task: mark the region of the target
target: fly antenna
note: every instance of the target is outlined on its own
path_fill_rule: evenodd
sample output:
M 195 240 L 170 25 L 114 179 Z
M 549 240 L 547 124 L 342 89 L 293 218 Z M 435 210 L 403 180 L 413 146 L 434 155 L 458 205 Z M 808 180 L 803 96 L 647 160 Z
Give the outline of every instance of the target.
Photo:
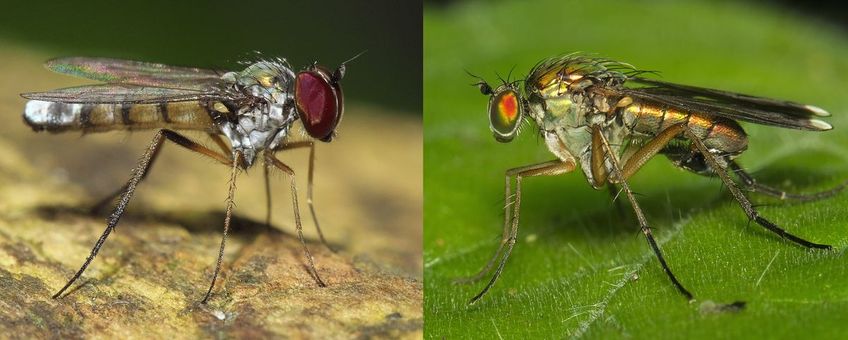
M 358 58 L 362 55 L 368 51 L 363 49 L 363 51 L 355 55 L 347 60 L 343 61 L 333 73 L 332 78 L 333 83 L 337 83 L 344 77 L 346 69 L 346 64 Z M 317 65 L 317 62 L 312 65 L 314 66 Z
M 498 72 L 495 72 L 495 73 L 498 78 L 503 84 L 507 84 L 507 81 L 501 76 L 500 75 Z
M 474 74 L 467 70 L 464 70 L 468 75 L 480 81 L 481 82 L 485 82 L 485 80 L 481 77 Z M 471 85 L 476 85 L 480 82 L 473 84 Z
M 476 75 L 467 70 L 464 70 L 468 75 L 478 80 L 476 83 L 473 83 L 469 85 L 476 86 L 477 86 L 482 94 L 487 95 L 492 95 L 493 91 L 491 87 L 483 78 Z
M 357 54 L 341 63 L 341 65 L 344 65 L 358 58 L 367 52 L 369 51 L 367 50 L 363 50 Z
M 517 65 L 513 65 L 513 66 L 510 70 L 506 79 L 507 79 L 507 82 L 509 82 L 511 78 L 511 75 L 515 69 Z

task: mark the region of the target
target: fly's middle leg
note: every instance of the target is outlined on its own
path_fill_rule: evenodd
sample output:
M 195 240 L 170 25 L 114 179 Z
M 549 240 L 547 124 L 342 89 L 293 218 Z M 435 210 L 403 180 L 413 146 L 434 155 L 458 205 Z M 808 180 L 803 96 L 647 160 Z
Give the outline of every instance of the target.
M 630 202 L 642 232 L 665 272 L 679 292 L 689 300 L 693 300 L 693 295 L 683 286 L 672 272 L 665 260 L 659 247 L 653 236 L 652 231 L 626 180 L 629 174 L 636 173 L 634 167 L 638 168 L 659 151 L 667 142 L 680 133 L 681 125 L 675 125 L 665 130 L 653 140 L 644 146 L 633 155 L 644 160 L 633 163 L 630 159 L 624 167 L 622 167 L 612 151 L 609 142 L 603 134 L 601 126 L 593 126 L 593 140 L 598 141 L 591 146 L 594 148 L 601 148 L 606 153 L 614 171 L 608 179 L 611 181 L 615 180 L 621 187 L 626 196 Z M 661 140 L 660 136 L 665 136 Z
M 576 167 L 575 161 L 552 160 L 547 162 L 511 169 L 506 171 L 505 198 L 505 213 L 503 237 L 497 250 L 485 267 L 472 277 L 458 280 L 458 282 L 474 282 L 485 276 L 491 269 L 498 257 L 502 258 L 495 272 L 485 287 L 468 302 L 473 304 L 486 294 L 498 279 L 512 250 L 516 240 L 519 218 L 521 195 L 521 181 L 524 177 L 547 176 L 559 175 L 573 171 Z M 515 177 L 515 195 L 511 198 L 511 179 Z
M 611 201 L 615 208 L 617 216 L 622 219 L 628 218 L 624 207 L 619 199 L 621 192 L 620 188 L 616 185 L 608 182 L 607 186 L 607 190 Z
M 676 124 L 664 130 L 646 144 L 630 157 L 621 172 L 621 175 L 608 180 L 606 164 L 606 158 L 608 154 L 602 146 L 601 131 L 593 132 L 592 137 L 593 147 L 591 151 L 591 169 L 596 187 L 606 183 L 612 200 L 620 217 L 624 218 L 625 214 L 622 205 L 618 199 L 620 192 L 614 183 L 628 178 L 634 174 L 650 159 L 654 156 L 668 144 L 670 140 L 678 136 L 682 132 L 683 124 Z

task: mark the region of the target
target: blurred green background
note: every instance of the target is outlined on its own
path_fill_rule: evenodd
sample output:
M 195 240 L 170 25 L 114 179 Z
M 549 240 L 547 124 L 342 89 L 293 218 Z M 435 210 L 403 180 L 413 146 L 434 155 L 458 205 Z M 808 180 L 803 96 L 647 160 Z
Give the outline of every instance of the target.
M 250 51 L 261 51 L 265 56 L 287 58 L 297 70 L 317 60 L 331 68 L 363 51 L 368 52 L 348 66 L 348 73 L 344 81 L 346 100 L 350 102 L 368 102 L 398 111 L 419 115 L 421 106 L 421 3 L 385 0 L 353 2 L 349 1 L 168 1 L 160 0 L 119 2 L 98 0 L 61 2 L 21 1 L 5 4 L 0 14 L 0 38 L 41 46 L 55 56 L 107 56 L 190 66 L 241 69 L 237 61 L 256 58 Z
M 424 9 L 425 333 L 428 338 L 655 338 L 721 338 L 746 336 L 762 338 L 834 338 L 847 336 L 848 272 L 845 250 L 848 243 L 848 194 L 809 204 L 783 204 L 752 194 L 763 215 L 794 233 L 814 241 L 833 244 L 836 251 L 808 251 L 780 239 L 748 221 L 717 180 L 679 171 L 660 155 L 630 181 L 673 270 L 698 301 L 690 304 L 676 292 L 647 246 L 632 215 L 618 216 L 606 191 L 592 191 L 581 173 L 524 180 L 519 240 L 501 278 L 487 296 L 473 307 L 466 304 L 486 283 L 463 286 L 450 285 L 451 279 L 473 274 L 487 262 L 499 243 L 503 219 L 503 174 L 506 169 L 553 159 L 530 124 L 512 144 L 496 143 L 488 128 L 485 96 L 469 84 L 476 82 L 465 71 L 484 77 L 492 84 L 515 67 L 514 75 L 524 76 L 538 60 L 563 53 L 585 51 L 631 63 L 640 68 L 659 71 L 663 80 L 816 104 L 832 112 L 833 131 L 814 133 L 743 124 L 750 137 L 750 149 L 739 159 L 760 181 L 797 192 L 809 192 L 835 186 L 848 177 L 848 98 L 848 36 L 842 28 L 811 15 L 762 2 L 700 1 L 580 1 L 538 0 L 522 1 L 427 3 Z M 710 303 L 727 303 L 744 299 L 748 306 L 738 313 L 716 312 Z

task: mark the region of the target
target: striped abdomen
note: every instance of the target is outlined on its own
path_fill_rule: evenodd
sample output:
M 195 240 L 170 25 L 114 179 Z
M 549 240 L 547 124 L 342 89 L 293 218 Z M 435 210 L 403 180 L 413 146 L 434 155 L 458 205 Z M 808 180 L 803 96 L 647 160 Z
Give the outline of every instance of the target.
M 196 101 L 174 102 L 151 104 L 91 104 L 51 102 L 35 100 L 31 100 L 27 102 L 23 116 L 26 123 L 36 131 L 62 132 L 67 131 L 99 132 L 115 130 L 130 130 L 160 128 L 202 130 L 213 131 L 215 126 L 205 103 Z
M 683 123 L 698 137 L 702 140 L 707 148 L 730 154 L 738 154 L 745 150 L 748 144 L 747 135 L 739 124 L 732 120 L 697 112 L 689 112 L 666 106 L 656 105 L 649 103 L 634 102 L 623 109 L 624 120 L 631 131 L 654 136 L 666 129 L 676 124 Z

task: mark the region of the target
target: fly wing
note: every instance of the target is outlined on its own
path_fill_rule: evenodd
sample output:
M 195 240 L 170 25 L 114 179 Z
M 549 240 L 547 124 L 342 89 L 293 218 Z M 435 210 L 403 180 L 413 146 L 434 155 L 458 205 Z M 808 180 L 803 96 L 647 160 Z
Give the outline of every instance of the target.
M 166 102 L 173 102 L 203 100 L 236 101 L 240 99 L 237 95 L 222 91 L 178 88 L 155 87 L 147 86 L 115 84 L 100 84 L 65 88 L 45 92 L 21 93 L 22 97 L 32 100 L 66 103 L 101 104 L 150 104 Z
M 822 131 L 832 129 L 831 125 L 814 117 L 823 117 L 831 115 L 824 110 L 814 106 L 747 95 L 724 91 L 677 84 L 637 77 L 633 77 L 627 80 L 627 85 L 641 86 L 622 89 L 623 94 L 632 97 L 672 106 L 687 111 L 698 112 L 766 125 L 806 130 Z
M 223 71 L 196 68 L 173 66 L 155 63 L 105 58 L 70 57 L 50 60 L 44 65 L 49 69 L 55 72 L 109 83 L 146 86 L 204 90 L 222 83 L 221 76 Z

